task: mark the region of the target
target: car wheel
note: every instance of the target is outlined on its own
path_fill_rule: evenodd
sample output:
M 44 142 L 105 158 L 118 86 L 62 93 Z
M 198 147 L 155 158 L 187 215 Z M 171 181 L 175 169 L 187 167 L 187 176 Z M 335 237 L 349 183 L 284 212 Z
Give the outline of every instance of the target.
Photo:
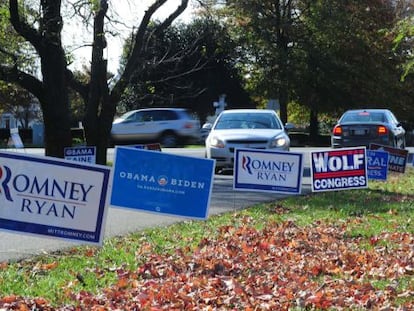
M 162 135 L 160 140 L 160 144 L 165 147 L 173 147 L 177 146 L 178 142 L 178 137 L 172 132 L 167 132 Z

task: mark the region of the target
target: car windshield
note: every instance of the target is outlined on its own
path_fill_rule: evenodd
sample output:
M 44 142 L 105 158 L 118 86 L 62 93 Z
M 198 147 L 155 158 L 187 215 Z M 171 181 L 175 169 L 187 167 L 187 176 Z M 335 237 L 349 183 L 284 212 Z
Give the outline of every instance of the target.
M 380 112 L 370 112 L 364 111 L 362 112 L 349 112 L 344 115 L 341 121 L 342 122 L 360 122 L 364 123 L 371 122 L 385 122 L 385 117 L 384 113 Z
M 281 129 L 282 127 L 279 121 L 275 117 L 270 114 L 260 113 L 230 113 L 228 114 L 223 114 L 218 120 L 216 124 L 215 129 Z

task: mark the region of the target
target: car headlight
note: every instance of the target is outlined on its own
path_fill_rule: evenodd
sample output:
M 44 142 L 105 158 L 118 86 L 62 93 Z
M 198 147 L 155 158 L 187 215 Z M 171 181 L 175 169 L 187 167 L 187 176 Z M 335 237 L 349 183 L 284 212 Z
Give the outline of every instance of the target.
M 213 147 L 220 148 L 224 148 L 225 144 L 222 140 L 216 137 L 211 137 L 209 141 L 210 141 L 210 145 Z
M 286 137 L 280 136 L 282 137 L 275 137 L 272 141 L 270 145 L 271 148 L 278 148 L 286 146 L 288 143 L 288 141 Z

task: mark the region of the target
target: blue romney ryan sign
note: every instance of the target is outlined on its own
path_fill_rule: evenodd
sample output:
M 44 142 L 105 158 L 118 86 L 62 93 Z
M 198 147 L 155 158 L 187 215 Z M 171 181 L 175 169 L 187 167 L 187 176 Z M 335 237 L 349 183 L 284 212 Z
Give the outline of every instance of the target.
M 256 191 L 295 194 L 301 193 L 301 180 L 303 173 L 303 154 L 299 153 L 252 149 L 236 149 L 235 159 L 234 180 L 233 187 L 235 190 Z
M 389 153 L 384 151 L 376 150 L 378 151 L 371 150 L 367 150 L 367 163 L 368 175 L 368 179 L 381 180 L 386 180 L 387 178 L 389 155 Z
M 116 147 L 114 161 L 112 191 L 110 202 L 111 206 L 118 207 L 191 218 L 204 219 L 208 218 L 208 210 L 213 182 L 214 170 L 214 160 L 168 154 L 155 151 L 139 149 L 128 147 Z
M 104 166 L 92 165 L 84 165 L 71 161 L 46 157 L 29 156 L 18 153 L 0 152 L 0 228 L 6 230 L 93 244 L 101 245 L 103 240 L 103 231 L 106 212 L 106 204 L 107 190 L 110 177 L 110 169 Z
M 310 153 L 311 165 L 312 191 L 315 192 L 341 190 L 349 189 L 364 188 L 368 188 L 368 186 L 366 152 L 366 147 L 361 147 L 357 148 L 340 149 L 321 151 L 314 151 Z

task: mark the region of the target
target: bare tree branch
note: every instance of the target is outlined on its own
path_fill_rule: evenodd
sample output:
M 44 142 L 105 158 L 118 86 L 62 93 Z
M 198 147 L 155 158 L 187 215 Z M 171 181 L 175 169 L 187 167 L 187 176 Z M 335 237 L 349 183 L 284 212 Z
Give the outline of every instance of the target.
M 41 36 L 37 30 L 32 27 L 26 22 L 22 18 L 19 13 L 18 4 L 18 0 L 9 0 L 9 4 L 10 20 L 13 26 L 18 33 L 24 38 L 31 43 L 39 53 L 41 49 Z
M 164 31 L 186 8 L 188 4 L 188 0 L 182 0 L 180 5 L 165 21 L 158 25 L 152 33 L 148 35 L 147 32 L 150 21 L 153 15 L 161 6 L 167 2 L 167 0 L 158 0 L 151 5 L 145 13 L 138 29 L 133 39 L 133 46 L 123 73 L 113 89 L 113 95 L 120 96 L 121 90 L 125 87 L 135 71 L 144 66 L 143 54 L 148 49 L 148 45 L 150 40 L 154 34 Z
M 6 81 L 12 83 L 16 83 L 27 90 L 34 95 L 40 100 L 43 98 L 43 86 L 41 81 L 34 77 L 22 71 L 18 70 L 16 66 L 12 67 L 8 66 L 3 66 L 3 64 L 0 68 L 0 80 Z

